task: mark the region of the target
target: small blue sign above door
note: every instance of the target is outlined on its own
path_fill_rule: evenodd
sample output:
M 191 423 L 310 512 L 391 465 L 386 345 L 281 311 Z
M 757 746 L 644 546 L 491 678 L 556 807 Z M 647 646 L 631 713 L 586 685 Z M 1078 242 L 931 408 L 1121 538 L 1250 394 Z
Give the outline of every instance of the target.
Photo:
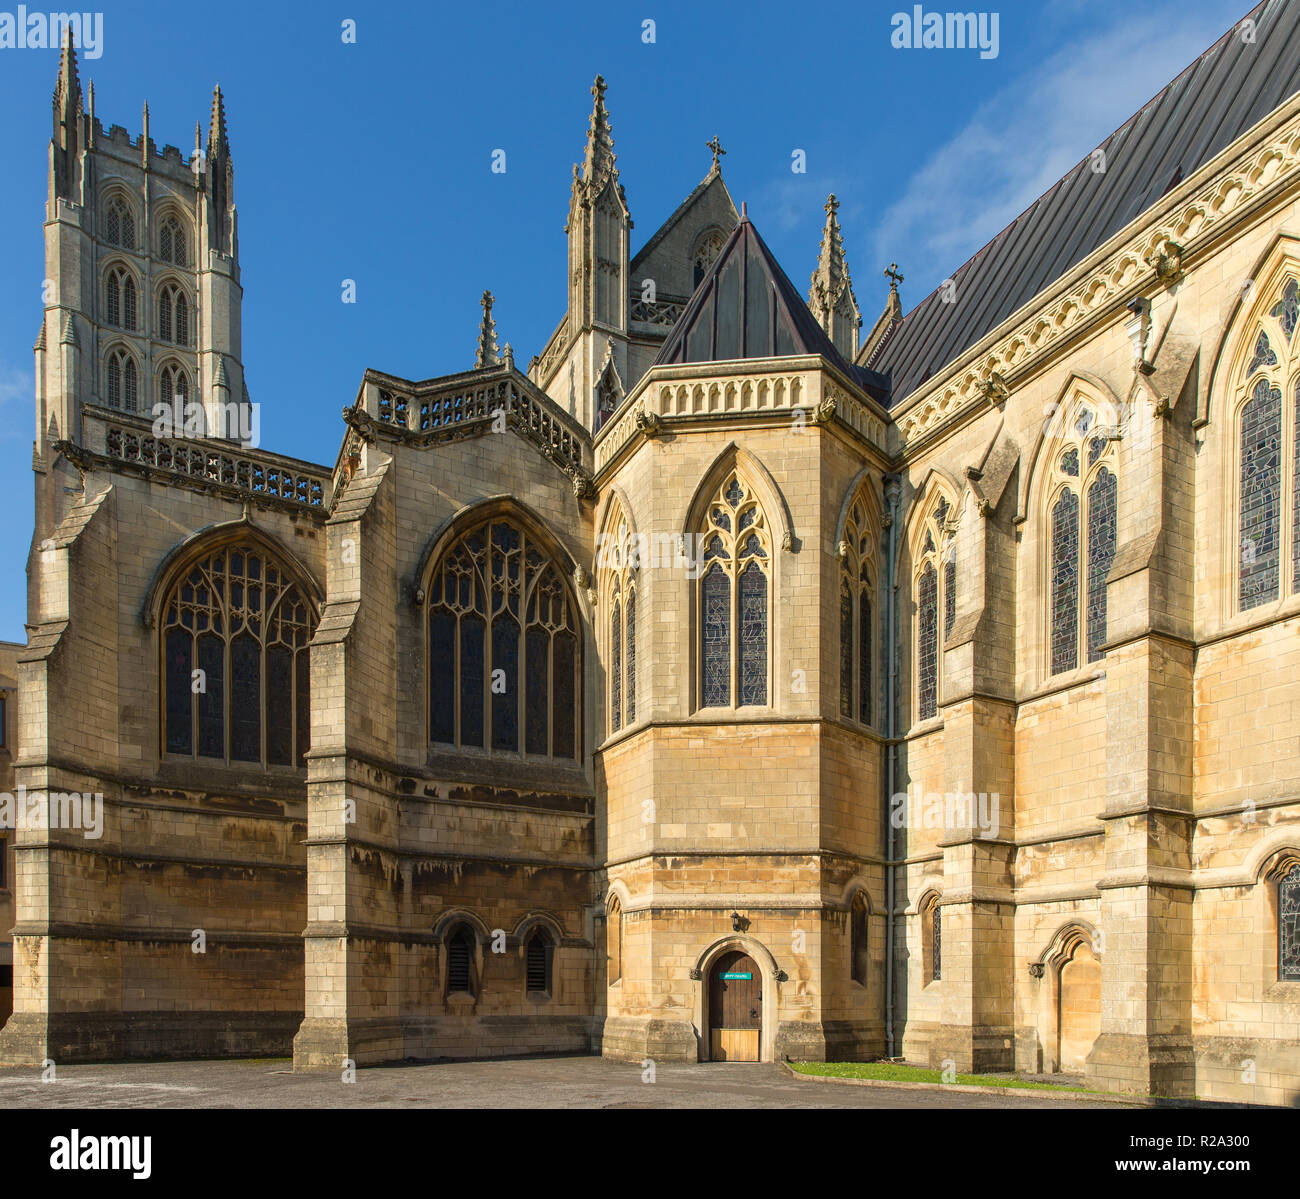
M 723 980 L 752 980 L 752 972 L 721 972 L 718 977 Z

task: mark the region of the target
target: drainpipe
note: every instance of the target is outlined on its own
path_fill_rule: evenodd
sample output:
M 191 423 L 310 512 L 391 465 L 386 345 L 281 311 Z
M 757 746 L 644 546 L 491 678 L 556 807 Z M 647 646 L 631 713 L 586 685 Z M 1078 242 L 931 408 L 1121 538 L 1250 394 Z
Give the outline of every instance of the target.
M 886 579 L 886 645 L 888 649 L 888 663 L 886 673 L 886 769 L 885 773 L 886 911 L 886 933 L 885 1014 L 887 1059 L 895 1057 L 894 1017 L 895 961 L 895 877 L 896 873 L 892 803 L 896 785 L 898 742 L 897 694 L 898 652 L 897 623 L 897 562 L 898 505 L 901 489 L 899 475 L 885 475 L 883 481 L 889 514 L 888 551 L 885 565 Z

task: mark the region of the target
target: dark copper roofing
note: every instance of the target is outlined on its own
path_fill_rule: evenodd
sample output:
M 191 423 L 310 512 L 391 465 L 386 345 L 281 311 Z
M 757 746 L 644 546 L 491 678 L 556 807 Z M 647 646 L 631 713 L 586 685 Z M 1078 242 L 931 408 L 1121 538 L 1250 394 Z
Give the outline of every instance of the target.
M 1106 170 L 1094 171 L 1092 153 L 952 275 L 956 299 L 945 303 L 939 290 L 914 307 L 875 351 L 868 365 L 891 377 L 892 404 L 897 404 L 1177 186 L 1300 89 L 1300 0 L 1265 0 L 1245 15 L 1256 25 L 1255 42 L 1247 42 L 1238 23 L 1101 145 Z
M 848 363 L 831 342 L 746 215 L 730 235 L 655 359 L 655 365 L 818 354 L 883 402 L 885 381 L 876 373 Z

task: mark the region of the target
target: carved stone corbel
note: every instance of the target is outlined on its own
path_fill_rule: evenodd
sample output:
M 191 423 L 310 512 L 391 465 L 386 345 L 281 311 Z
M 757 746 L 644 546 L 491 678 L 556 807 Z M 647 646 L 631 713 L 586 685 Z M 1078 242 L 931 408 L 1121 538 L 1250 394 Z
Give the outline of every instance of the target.
M 643 407 L 638 410 L 635 419 L 635 427 L 649 438 L 653 438 L 661 433 L 663 429 L 663 420 L 658 414 Z
M 1001 408 L 1009 398 L 1010 392 L 1005 380 L 999 372 L 991 371 L 988 375 L 978 381 L 977 388 L 980 394 L 997 408 Z
M 1145 260 L 1148 266 L 1152 268 L 1159 282 L 1167 285 L 1177 280 L 1181 275 L 1181 259 L 1185 249 L 1167 238 L 1161 249 L 1154 254 L 1146 256 Z

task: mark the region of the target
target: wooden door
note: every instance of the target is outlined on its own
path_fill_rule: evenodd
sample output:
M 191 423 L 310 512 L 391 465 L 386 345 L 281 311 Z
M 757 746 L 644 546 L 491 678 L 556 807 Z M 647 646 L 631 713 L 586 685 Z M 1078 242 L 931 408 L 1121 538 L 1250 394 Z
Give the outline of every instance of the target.
M 760 1061 L 760 1046 L 762 1007 L 761 973 L 753 959 L 741 951 L 729 951 L 716 960 L 710 971 L 709 984 L 710 1056 L 711 1061 Z

